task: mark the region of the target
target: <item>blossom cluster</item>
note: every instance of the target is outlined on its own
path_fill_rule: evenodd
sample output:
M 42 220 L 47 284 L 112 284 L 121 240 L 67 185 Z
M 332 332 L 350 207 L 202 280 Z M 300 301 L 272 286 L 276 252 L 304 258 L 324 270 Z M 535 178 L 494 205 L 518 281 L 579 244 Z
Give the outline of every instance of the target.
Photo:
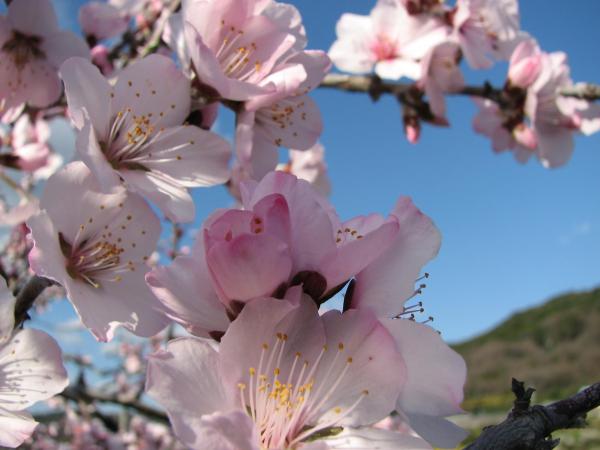
M 273 0 L 116 0 L 87 2 L 78 13 L 85 39 L 59 29 L 51 0 L 13 0 L 0 20 L 0 179 L 12 192 L 0 197 L 0 224 L 14 229 L 0 261 L 0 446 L 64 449 L 54 441 L 70 440 L 70 448 L 187 448 L 210 450 L 430 449 L 455 447 L 466 434 L 447 418 L 461 412 L 466 365 L 421 315 L 422 268 L 438 254 L 442 237 L 431 219 L 403 196 L 387 217 L 374 213 L 343 220 L 327 198 L 331 188 L 320 138 L 323 126 L 319 108 L 308 94 L 320 85 L 334 63 L 341 70 L 396 80 L 406 76 L 416 82 L 409 92 L 425 109 L 405 108 L 405 128 L 410 141 L 418 140 L 421 120 L 447 125 L 444 94 L 463 90 L 464 80 L 458 64 L 463 56 L 474 69 L 488 68 L 496 60 L 510 60 L 507 83 L 494 96 L 480 101 L 474 129 L 491 137 L 495 151 L 511 149 L 522 162 L 535 153 L 547 167 L 567 163 L 575 130 L 590 134 L 600 127 L 596 107 L 586 101 L 558 96 L 561 89 L 572 85 L 563 53 L 545 54 L 520 27 L 516 0 L 459 0 L 454 7 L 432 0 L 379 0 L 370 16 L 344 15 L 337 26 L 338 38 L 328 53 L 310 49 L 301 16 L 294 6 Z M 150 340 L 151 355 L 140 342 L 120 345 L 123 369 L 110 380 L 115 398 L 131 408 L 147 396 L 165 408 L 172 429 L 133 417 L 116 434 L 109 419 L 89 407 L 83 374 L 63 399 L 50 399 L 69 384 L 60 349 L 50 335 L 25 327 L 26 314 L 12 292 L 27 292 L 26 278 L 44 279 L 69 300 L 83 325 L 98 342 L 117 342 L 120 331 Z M 200 225 L 188 252 L 172 249 L 170 262 L 158 253 L 163 224 L 192 223 L 196 218 L 194 188 L 226 185 L 236 204 L 212 212 Z M 56 120 L 69 119 L 76 155 L 67 165 L 51 141 Z M 41 399 L 64 411 L 58 422 L 38 427 L 25 409 Z M 233 143 L 214 132 L 221 106 L 236 114 Z M 76 409 L 69 402 L 79 393 L 84 397 Z M 288 150 L 288 162 L 281 162 L 280 147 Z M 124 42 L 108 48 L 118 35 Z M 71 357 L 82 367 L 90 362 Z
M 545 167 L 558 167 L 569 161 L 573 148 L 573 133 L 580 132 L 588 135 L 600 130 L 600 111 L 590 102 L 561 96 L 561 91 L 573 86 L 565 53 L 560 52 L 548 53 L 541 51 L 535 39 L 520 28 L 518 0 L 459 0 L 452 6 L 437 1 L 423 0 L 379 0 L 369 16 L 344 13 L 337 25 L 337 39 L 329 51 L 332 61 L 340 70 L 355 74 L 373 74 L 384 79 L 396 80 L 407 78 L 415 82 L 407 94 L 410 98 L 404 108 L 404 126 L 407 139 L 414 144 L 419 140 L 421 120 L 440 126 L 448 126 L 444 94 L 461 93 L 466 86 L 460 63 L 464 58 L 472 69 L 488 69 L 497 61 L 510 61 L 507 81 L 500 92 L 484 91 L 474 98 L 480 110 L 473 123 L 475 131 L 491 138 L 494 152 L 511 150 L 519 162 L 524 162 L 535 155 Z

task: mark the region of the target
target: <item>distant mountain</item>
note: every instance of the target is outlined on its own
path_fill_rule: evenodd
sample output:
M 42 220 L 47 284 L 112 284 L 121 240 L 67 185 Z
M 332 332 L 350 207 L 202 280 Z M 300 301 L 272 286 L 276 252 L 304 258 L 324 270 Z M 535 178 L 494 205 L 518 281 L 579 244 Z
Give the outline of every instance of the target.
M 504 409 L 510 406 L 513 398 L 510 392 L 510 379 L 514 377 L 537 389 L 536 401 L 555 399 L 574 393 L 583 386 L 600 380 L 600 287 L 592 291 L 564 294 L 542 305 L 515 314 L 491 331 L 472 339 L 453 346 L 465 359 L 469 368 L 464 408 L 470 411 Z

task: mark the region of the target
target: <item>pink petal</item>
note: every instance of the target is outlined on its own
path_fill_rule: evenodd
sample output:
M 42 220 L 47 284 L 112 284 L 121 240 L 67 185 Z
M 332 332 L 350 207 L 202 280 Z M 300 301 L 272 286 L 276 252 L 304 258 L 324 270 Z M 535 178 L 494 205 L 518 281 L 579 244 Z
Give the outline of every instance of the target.
M 258 444 L 259 440 L 258 432 L 252 420 L 245 411 L 239 410 L 228 412 L 219 412 L 203 416 L 194 424 L 195 436 L 195 441 L 183 440 L 187 443 L 198 449 L 240 450 L 261 450 Z
M 375 60 L 370 49 L 369 45 L 372 39 L 373 31 L 370 17 L 347 13 L 341 16 L 336 26 L 336 33 L 338 38 L 331 47 L 328 54 L 335 65 L 341 70 L 346 72 L 358 74 L 367 73 L 372 70 Z
M 365 427 L 356 429 L 346 428 L 337 435 L 325 440 L 329 446 L 325 448 L 337 449 L 359 450 L 432 450 L 431 446 L 426 442 L 419 438 L 391 431 Z
M 146 275 L 146 280 L 155 295 L 167 309 L 168 316 L 184 326 L 192 334 L 203 337 L 209 337 L 212 331 L 223 332 L 227 329 L 229 323 L 224 306 L 219 300 L 212 285 L 212 280 L 206 262 L 203 248 L 195 249 L 193 256 L 179 256 L 168 266 L 155 268 Z M 198 239 L 201 244 L 202 239 Z
M 76 149 L 82 160 L 93 173 L 102 189 L 107 192 L 116 187 L 121 185 L 121 180 L 118 173 L 114 170 L 113 166 L 109 163 L 100 147 L 100 144 L 92 124 L 86 120 L 83 127 L 77 135 L 76 140 Z
M 33 247 L 29 253 L 28 258 L 31 270 L 38 275 L 59 282 L 68 276 L 65 269 L 65 259 L 60 248 L 57 237 L 58 233 L 49 216 L 44 210 L 27 220 L 27 225 L 31 232 L 31 236 L 33 240 Z
M 337 250 L 331 257 L 322 264 L 322 271 L 328 282 L 328 288 L 333 288 L 357 274 L 383 253 L 394 240 L 398 232 L 398 223 L 394 218 L 387 220 L 377 214 L 372 214 L 368 216 L 360 216 L 341 224 L 339 230 L 336 231 L 336 239 L 340 240 Z
M 340 382 L 335 385 L 335 390 L 320 409 L 322 416 L 321 420 L 326 421 L 337 414 L 333 411 L 336 407 L 342 408 L 342 413 L 364 394 L 362 400 L 348 416 L 344 418 L 342 424 L 347 425 L 360 425 L 369 424 L 381 419 L 394 410 L 398 396 L 406 379 L 406 367 L 391 335 L 370 311 L 349 310 L 344 313 L 332 310 L 325 313 L 322 317 L 328 350 L 314 376 L 315 380 L 320 383 L 329 378 L 328 373 L 339 374 L 347 364 L 347 370 Z M 335 382 L 334 378 L 329 384 L 315 389 L 314 395 L 318 399 Z
M 236 125 L 236 131 L 235 142 L 237 158 L 240 164 L 254 179 L 259 180 L 263 178 L 267 173 L 276 168 L 278 160 L 278 147 L 271 142 L 264 138 L 263 134 L 257 133 L 255 121 L 256 116 L 255 112 L 243 111 L 237 114 Z
M 0 379 L 3 385 L 10 386 L 10 390 L 0 393 L 0 405 L 5 409 L 12 411 L 19 411 L 29 407 L 39 401 L 47 399 L 63 391 L 69 382 L 65 368 L 63 367 L 61 350 L 55 340 L 45 333 L 39 330 L 25 329 L 16 333 L 10 341 L 3 345 L 0 351 Z
M 231 151 L 228 142 L 212 132 L 206 131 L 194 126 L 180 126 L 166 129 L 144 149 L 148 159 L 141 159 L 140 164 L 153 171 L 163 172 L 176 180 L 180 185 L 188 187 L 207 186 L 223 183 L 229 178 L 228 163 Z
M 463 399 L 463 389 L 466 379 L 466 366 L 462 357 L 447 345 L 436 331 L 425 325 L 405 319 L 381 319 L 383 324 L 389 331 L 395 340 L 397 347 L 403 358 L 407 369 L 407 382 L 398 399 L 397 409 L 407 413 L 413 413 L 440 416 L 446 416 L 461 413 L 460 403 Z
M 118 110 L 124 112 L 131 108 L 130 117 L 137 116 L 151 117 L 152 126 L 157 130 L 168 127 L 181 125 L 189 114 L 191 98 L 190 93 L 190 82 L 172 60 L 162 55 L 152 54 L 128 66 L 119 74 L 113 90 L 114 96 L 112 100 L 112 113 L 116 114 Z
M 54 66 L 44 59 L 30 61 L 23 69 L 21 73 L 21 83 L 20 88 L 21 94 L 28 103 L 34 106 L 42 108 L 50 105 L 59 99 L 62 87 Z
M 251 235 L 247 234 L 235 238 L 229 243 L 217 243 L 210 248 L 207 253 L 207 261 L 214 279 L 227 298 L 242 301 L 259 296 L 267 296 L 274 292 L 281 284 L 289 279 L 292 266 L 290 251 L 288 245 L 275 237 L 264 234 Z
M 244 411 L 234 410 L 237 406 L 222 388 L 222 376 L 218 367 L 219 355 L 208 343 L 190 338 L 182 338 L 169 343 L 167 350 L 156 353 L 149 358 L 146 386 L 146 392 L 166 408 L 176 435 L 187 445 L 195 449 L 258 450 L 258 437 L 252 420 Z
M 71 32 L 65 31 L 54 33 L 46 37 L 42 43 L 41 47 L 44 52 L 49 63 L 56 68 L 60 68 L 61 64 L 71 57 L 79 57 L 89 59 L 90 57 L 90 51 L 88 46 L 83 39 Z
M 422 437 L 437 448 L 454 448 L 468 436 L 468 432 L 449 421 L 439 417 L 415 414 L 410 414 L 408 417 L 411 427 Z
M 538 157 L 542 163 L 546 168 L 554 168 L 559 167 L 565 164 L 570 160 L 574 147 L 574 138 L 572 130 L 561 127 L 544 127 L 537 126 L 535 129 L 538 141 Z
M 151 171 L 129 170 L 121 170 L 119 173 L 127 185 L 128 189 L 141 194 L 157 205 L 160 210 L 163 211 L 169 220 L 183 223 L 192 221 L 195 216 L 195 206 L 192 198 L 185 188 L 175 179 L 165 174 Z
M 129 17 L 114 6 L 110 4 L 92 1 L 81 6 L 79 10 L 78 19 L 84 34 L 94 36 L 96 39 L 101 40 L 119 35 L 126 31 L 129 23 Z
M 29 413 L 23 412 L 11 412 L 0 408 L 0 445 L 12 448 L 15 448 L 19 446 L 28 438 L 29 438 L 35 429 L 38 423 L 33 419 Z
M 14 326 L 14 308 L 16 300 L 11 291 L 9 290 L 3 277 L 0 280 L 0 345 L 6 342 L 11 337 Z
M 73 239 L 80 231 L 80 225 L 92 218 L 102 222 L 99 226 L 112 222 L 118 211 L 118 204 L 124 202 L 126 197 L 125 191 L 120 188 L 109 194 L 102 193 L 97 182 L 91 174 L 89 169 L 81 162 L 74 162 L 65 166 L 50 178 L 46 184 L 41 201 L 41 207 L 45 210 L 58 230 L 62 232 L 67 239 Z M 73 210 L 73 204 L 65 201 L 65 196 L 77 196 L 77 209 Z M 106 213 L 101 213 L 100 205 L 104 205 Z
M 81 58 L 70 58 L 61 65 L 60 75 L 65 85 L 65 92 L 67 99 L 69 115 L 75 126 L 79 129 L 83 128 L 86 117 L 90 120 L 97 135 L 103 137 L 108 135 L 111 116 L 111 88 L 108 82 L 100 72 L 98 68 L 85 59 Z
M 58 30 L 57 18 L 54 9 L 50 0 L 18 0 L 9 4 L 7 16 L 12 27 L 26 34 L 40 36 L 44 37 Z
M 273 145 L 301 150 L 305 150 L 313 146 L 317 141 L 322 131 L 323 126 L 320 112 L 317 105 L 309 96 L 304 96 L 285 98 L 268 107 L 257 111 L 255 121 L 255 133 L 260 134 L 263 139 Z
M 271 350 L 278 339 L 278 335 L 287 335 L 286 344 L 280 360 L 281 379 L 286 380 L 298 352 L 302 353 L 302 358 L 312 366 L 322 349 L 325 342 L 324 330 L 314 301 L 304 295 L 300 296 L 300 288 L 293 288 L 288 294 L 289 300 L 279 300 L 271 298 L 257 299 L 247 303 L 237 319 L 231 324 L 220 344 L 221 371 L 224 382 L 235 396 L 239 396 L 238 382 L 249 382 L 249 368 L 254 367 L 258 374 L 261 354 L 265 351 L 262 344 L 267 344 Z
M 167 349 L 156 352 L 149 357 L 146 384 L 146 392 L 168 410 L 176 431 L 179 435 L 179 429 L 186 427 L 180 422 L 185 420 L 186 416 L 200 416 L 222 410 L 231 409 L 239 405 L 229 398 L 222 386 L 222 377 L 218 367 L 219 355 L 208 342 L 193 338 L 179 338 L 168 343 Z
M 422 267 L 438 253 L 442 237 L 430 218 L 417 209 L 408 197 L 401 197 L 398 202 L 392 214 L 398 219 L 399 231 L 395 239 L 387 251 L 361 272 L 357 275 L 355 288 L 352 300 L 352 307 L 358 308 L 371 307 L 379 317 L 391 317 L 401 312 L 403 302 L 413 295 L 415 283 Z
M 294 271 L 309 270 L 318 270 L 320 262 L 336 248 L 333 225 L 323 200 L 312 188 L 308 182 L 298 179 L 292 175 L 277 171 L 266 175 L 254 189 L 251 195 L 246 195 L 244 199 L 244 205 L 248 210 L 262 198 L 273 193 L 279 193 L 285 197 L 290 210 L 290 221 L 292 225 L 292 254 L 294 262 Z

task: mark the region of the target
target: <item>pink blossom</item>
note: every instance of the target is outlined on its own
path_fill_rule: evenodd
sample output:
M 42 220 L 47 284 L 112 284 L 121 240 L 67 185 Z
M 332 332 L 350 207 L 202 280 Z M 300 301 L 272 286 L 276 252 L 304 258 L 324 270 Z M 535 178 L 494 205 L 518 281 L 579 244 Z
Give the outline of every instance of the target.
M 474 130 L 479 133 L 488 136 L 492 141 L 492 147 L 495 152 L 499 153 L 507 150 L 511 150 L 518 161 L 522 163 L 526 162 L 534 154 L 537 144 L 531 147 L 523 144 L 528 144 L 533 145 L 534 139 L 524 139 L 534 134 L 530 127 L 524 123 L 520 123 L 511 130 L 508 125 L 509 119 L 503 112 L 495 102 L 487 99 L 473 99 L 480 109 L 473 121 Z M 522 136 L 517 142 L 516 135 Z
M 403 77 L 418 79 L 423 75 L 418 61 L 424 57 L 435 46 L 448 38 L 448 29 L 441 20 L 433 16 L 411 16 L 402 3 L 380 1 L 371 12 L 370 16 L 363 16 L 352 14 L 344 14 L 339 20 L 336 28 L 337 38 L 330 50 L 329 55 L 336 66 L 341 70 L 352 73 L 368 73 L 374 70 L 376 74 L 383 78 L 396 79 Z
M 425 92 L 428 98 L 431 111 L 434 116 L 439 120 L 447 122 L 445 118 L 446 114 L 445 98 L 444 94 L 458 91 L 464 87 L 464 79 L 461 71 L 459 67 L 461 56 L 460 48 L 457 44 L 450 42 L 445 42 L 432 48 L 422 60 L 421 63 L 423 75 L 418 84 Z
M 69 299 L 77 311 L 84 325 L 101 341 L 112 340 L 116 326 L 122 326 L 141 336 L 152 336 L 163 328 L 166 321 L 159 309 L 159 304 L 144 282 L 144 275 L 149 269 L 145 261 L 155 248 L 160 231 L 160 223 L 148 205 L 139 196 L 132 194 L 128 195 L 122 187 L 116 187 L 110 194 L 103 194 L 96 181 L 82 162 L 75 162 L 66 166 L 48 180 L 41 202 L 42 211 L 28 221 L 34 243 L 29 259 L 32 270 L 39 275 L 55 280 L 65 287 Z
M 25 222 L 33 215 L 39 211 L 39 202 L 34 198 L 21 197 L 16 205 L 10 205 L 4 201 L 0 201 L 0 226 L 4 226 L 13 227 Z
M 203 240 L 198 239 L 190 255 L 179 256 L 168 266 L 155 268 L 146 275 L 146 280 L 149 287 L 162 304 L 167 316 L 183 326 L 193 335 L 204 337 L 212 337 L 217 340 L 221 338 L 230 323 L 224 304 L 220 302 L 214 287 L 210 272 L 207 266 Z
M 278 264 L 268 259 L 273 265 L 270 270 L 259 268 L 268 275 L 255 291 L 263 291 L 259 294 L 249 291 L 241 297 L 232 297 L 237 300 L 246 299 L 259 295 L 268 295 L 282 283 L 303 284 L 316 300 L 323 297 L 357 273 L 384 250 L 397 231 L 397 224 L 394 218 L 386 219 L 377 214 L 361 216 L 342 222 L 324 198 L 316 193 L 308 183 L 291 175 L 279 171 L 270 173 L 259 183 L 248 182 L 242 185 L 242 197 L 245 211 L 232 210 L 216 213 L 205 225 L 205 239 L 208 264 L 215 278 L 225 277 L 229 280 L 228 289 L 244 289 L 244 280 L 256 267 L 247 267 L 242 271 L 234 271 L 225 261 L 224 257 L 236 259 L 236 252 L 244 249 L 244 257 L 260 261 L 265 254 L 277 255 Z M 251 242 L 253 249 L 247 247 Z M 269 226 L 272 219 L 274 226 Z
M 383 448 L 429 448 L 420 439 L 389 432 L 361 428 L 385 417 L 392 409 L 404 382 L 405 367 L 389 333 L 368 311 L 328 312 L 320 317 L 313 301 L 296 288 L 289 293 L 288 300 L 257 299 L 249 303 L 224 335 L 218 351 L 205 342 L 190 337 L 171 341 L 166 350 L 152 355 L 149 362 L 146 391 L 166 408 L 177 437 L 193 449 L 227 448 L 242 450 L 274 449 Z M 333 427 L 344 427 L 342 433 L 314 442 L 306 442 L 317 437 L 316 433 Z M 387 447 L 380 447 L 383 436 L 388 440 Z
M 515 49 L 510 58 L 508 73 L 508 81 L 511 85 L 525 89 L 532 85 L 539 76 L 542 66 L 542 53 L 535 41 L 531 39 L 527 39 L 520 43 Z
M 91 1 L 80 6 L 78 17 L 81 28 L 86 36 L 90 36 L 98 40 L 102 40 L 120 35 L 127 30 L 128 25 L 130 18 L 126 11 L 120 9 L 114 5 L 97 1 Z
M 573 118 L 574 123 L 579 123 L 579 131 L 586 135 L 590 135 L 600 130 L 600 106 L 598 103 L 572 97 L 563 96 L 558 96 L 557 102 L 558 106 L 562 113 Z M 574 88 L 579 87 L 581 88 L 583 83 L 580 83 L 573 85 Z M 571 86 L 565 86 L 566 88 Z
M 488 100 L 476 100 L 480 107 L 479 113 L 474 120 L 474 127 L 476 131 L 492 138 L 494 151 L 513 150 L 518 161 L 524 163 L 535 154 L 546 168 L 560 167 L 570 160 L 574 145 L 574 133 L 579 131 L 589 134 L 600 129 L 600 110 L 586 101 L 561 97 L 560 91 L 573 85 L 564 53 L 560 52 L 548 53 L 542 52 L 535 41 L 527 40 L 518 45 L 511 59 L 508 81 L 502 93 L 503 107 Z
M 570 70 L 567 64 L 566 56 L 563 52 L 542 53 L 540 74 L 528 90 L 525 108 L 525 112 L 529 118 L 536 133 L 538 143 L 537 156 L 545 167 L 557 167 L 565 164 L 569 160 L 573 150 L 574 142 L 573 133 L 578 131 L 581 124 L 579 115 L 575 113 L 571 114 L 562 112 L 558 100 L 559 90 L 564 87 L 571 86 Z
M 263 95 L 273 91 L 275 86 L 266 79 L 276 65 L 297 42 L 298 24 L 288 19 L 295 17 L 288 13 L 289 8 L 285 11 L 275 2 L 257 2 L 253 0 L 245 0 L 236 2 L 215 0 L 188 0 L 183 2 L 181 15 L 170 19 L 170 36 L 174 37 L 181 32 L 172 30 L 185 28 L 185 47 L 179 45 L 173 50 L 180 50 L 184 68 L 188 57 L 192 59 L 195 72 L 201 84 L 208 87 L 220 97 L 231 100 L 244 101 L 258 95 Z
M 315 191 L 324 196 L 328 196 L 331 191 L 331 184 L 327 172 L 327 166 L 324 156 L 324 148 L 322 144 L 318 143 L 307 150 L 289 150 L 289 163 L 278 165 L 277 169 L 289 173 L 309 182 Z
M 103 75 L 109 76 L 114 72 L 114 67 L 109 57 L 109 52 L 108 48 L 101 44 L 93 47 L 91 50 L 92 63 L 98 67 Z
M 507 60 L 515 47 L 526 35 L 520 31 L 520 22 L 518 4 L 517 0 L 458 0 L 455 9 L 452 13 L 452 19 L 454 30 L 454 36 L 458 42 L 469 64 L 476 69 L 484 69 L 490 67 L 493 63 L 491 57 L 502 60 Z
M 7 287 L 4 278 L 0 277 L 0 425 L 0 445 L 15 448 L 22 444 L 32 433 L 37 423 L 25 409 L 42 400 L 46 400 L 59 393 L 68 385 L 68 377 L 62 363 L 62 357 L 60 349 L 55 341 L 45 333 L 37 330 L 27 329 L 13 331 L 15 298 Z
M 396 409 L 407 424 L 422 437 L 435 446 L 444 448 L 455 447 L 465 436 L 464 431 L 448 421 L 443 417 L 463 412 L 459 405 L 462 401 L 466 372 L 464 360 L 444 343 L 438 333 L 426 325 L 408 319 L 404 303 L 415 296 L 414 285 L 424 264 L 436 256 L 440 246 L 441 238 L 439 232 L 430 219 L 414 206 L 410 199 L 405 197 L 399 200 L 392 214 L 399 222 L 399 232 L 386 251 L 357 275 L 354 286 L 345 302 L 347 307 L 372 311 L 395 339 L 397 347 L 405 362 L 408 376 L 406 385 L 398 398 Z
M 276 90 L 270 94 L 256 97 L 245 103 L 243 111 L 237 115 L 236 139 L 236 151 L 239 162 L 254 179 L 259 180 L 268 172 L 276 168 L 278 157 L 277 147 L 286 147 L 304 151 L 315 145 L 322 131 L 322 122 L 319 110 L 315 102 L 305 94 L 317 87 L 331 67 L 331 62 L 325 53 L 318 51 L 304 51 L 294 55 L 275 68 L 272 75 L 266 78 L 276 86 Z
M 27 103 L 35 107 L 46 107 L 58 100 L 61 92 L 61 84 L 57 74 L 58 67 L 68 58 L 72 56 L 88 57 L 88 46 L 78 37 L 71 32 L 59 30 L 55 13 L 50 0 L 18 0 L 10 3 L 6 16 L 0 16 L 0 115 L 10 108 L 19 108 L 22 104 Z
M 50 128 L 47 122 L 40 117 L 32 124 L 28 115 L 23 115 L 15 123 L 12 130 L 10 142 L 13 148 L 13 155 L 16 159 L 15 166 L 22 170 L 30 172 L 34 172 L 48 165 L 51 155 L 51 151 L 48 142 L 50 135 Z
M 76 147 L 82 159 L 93 172 L 105 190 L 122 183 L 129 189 L 144 195 L 154 202 L 172 221 L 191 221 L 194 217 L 194 203 L 186 188 L 213 185 L 225 182 L 230 174 L 227 166 L 230 154 L 229 145 L 217 135 L 194 126 L 182 125 L 190 111 L 190 83 L 170 59 L 159 55 L 151 55 L 129 66 L 119 73 L 113 85 L 101 75 L 98 69 L 86 60 L 75 58 L 68 60 L 61 68 L 71 119 L 79 130 Z
M 219 338 L 229 325 L 229 318 L 237 316 L 244 303 L 256 297 L 269 296 L 276 292 L 283 294 L 289 286 L 300 284 L 317 301 L 324 301 L 353 276 L 359 272 L 385 250 L 398 231 L 397 220 L 393 217 L 386 219 L 376 214 L 361 216 L 342 223 L 325 198 L 314 191 L 309 183 L 286 173 L 278 171 L 268 174 L 260 183 L 250 182 L 241 184 L 244 210 L 230 209 L 217 211 L 205 222 L 190 256 L 179 256 L 170 266 L 157 268 L 148 274 L 147 282 L 168 311 L 169 316 L 186 327 L 192 334 Z

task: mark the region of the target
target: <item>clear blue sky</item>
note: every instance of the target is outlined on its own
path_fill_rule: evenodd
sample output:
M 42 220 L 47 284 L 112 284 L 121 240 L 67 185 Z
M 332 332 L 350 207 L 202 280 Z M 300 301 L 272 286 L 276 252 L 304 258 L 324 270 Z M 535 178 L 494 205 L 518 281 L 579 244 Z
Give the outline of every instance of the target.
M 332 201 L 343 218 L 375 211 L 387 214 L 400 194 L 412 196 L 417 205 L 435 220 L 443 235 L 442 249 L 438 258 L 425 269 L 432 274 L 423 298 L 429 314 L 435 316 L 435 325 L 449 341 L 457 341 L 484 331 L 517 310 L 537 304 L 561 292 L 591 288 L 600 284 L 600 136 L 578 138 L 572 161 L 564 168 L 548 171 L 535 161 L 521 167 L 509 154 L 498 156 L 493 154 L 488 140 L 473 133 L 470 125 L 476 109 L 468 98 L 454 98 L 449 101 L 450 129 L 425 127 L 420 143 L 411 147 L 403 137 L 400 111 L 391 97 L 374 104 L 364 95 L 319 90 L 314 96 L 321 108 L 325 126 L 322 138 L 333 184 Z M 600 81 L 600 28 L 597 23 L 600 16 L 600 3 L 596 0 L 579 0 L 575 3 L 535 0 L 521 0 L 522 28 L 534 35 L 546 51 L 561 50 L 567 52 L 575 81 Z M 291 0 L 302 12 L 311 48 L 328 49 L 335 37 L 334 25 L 343 12 L 367 13 L 376 1 L 372 0 Z M 222 188 L 197 191 L 199 221 L 215 208 L 231 202 Z M 499 84 L 504 80 L 506 64 L 498 64 L 494 71 L 465 73 L 469 81 L 479 82 L 487 78 Z M 62 13 L 62 24 L 74 26 L 79 0 L 55 0 L 55 4 L 71 16 L 71 24 Z M 224 115 L 219 124 L 220 130 L 231 130 L 230 117 Z M 70 307 L 62 305 L 55 311 L 66 314 Z

